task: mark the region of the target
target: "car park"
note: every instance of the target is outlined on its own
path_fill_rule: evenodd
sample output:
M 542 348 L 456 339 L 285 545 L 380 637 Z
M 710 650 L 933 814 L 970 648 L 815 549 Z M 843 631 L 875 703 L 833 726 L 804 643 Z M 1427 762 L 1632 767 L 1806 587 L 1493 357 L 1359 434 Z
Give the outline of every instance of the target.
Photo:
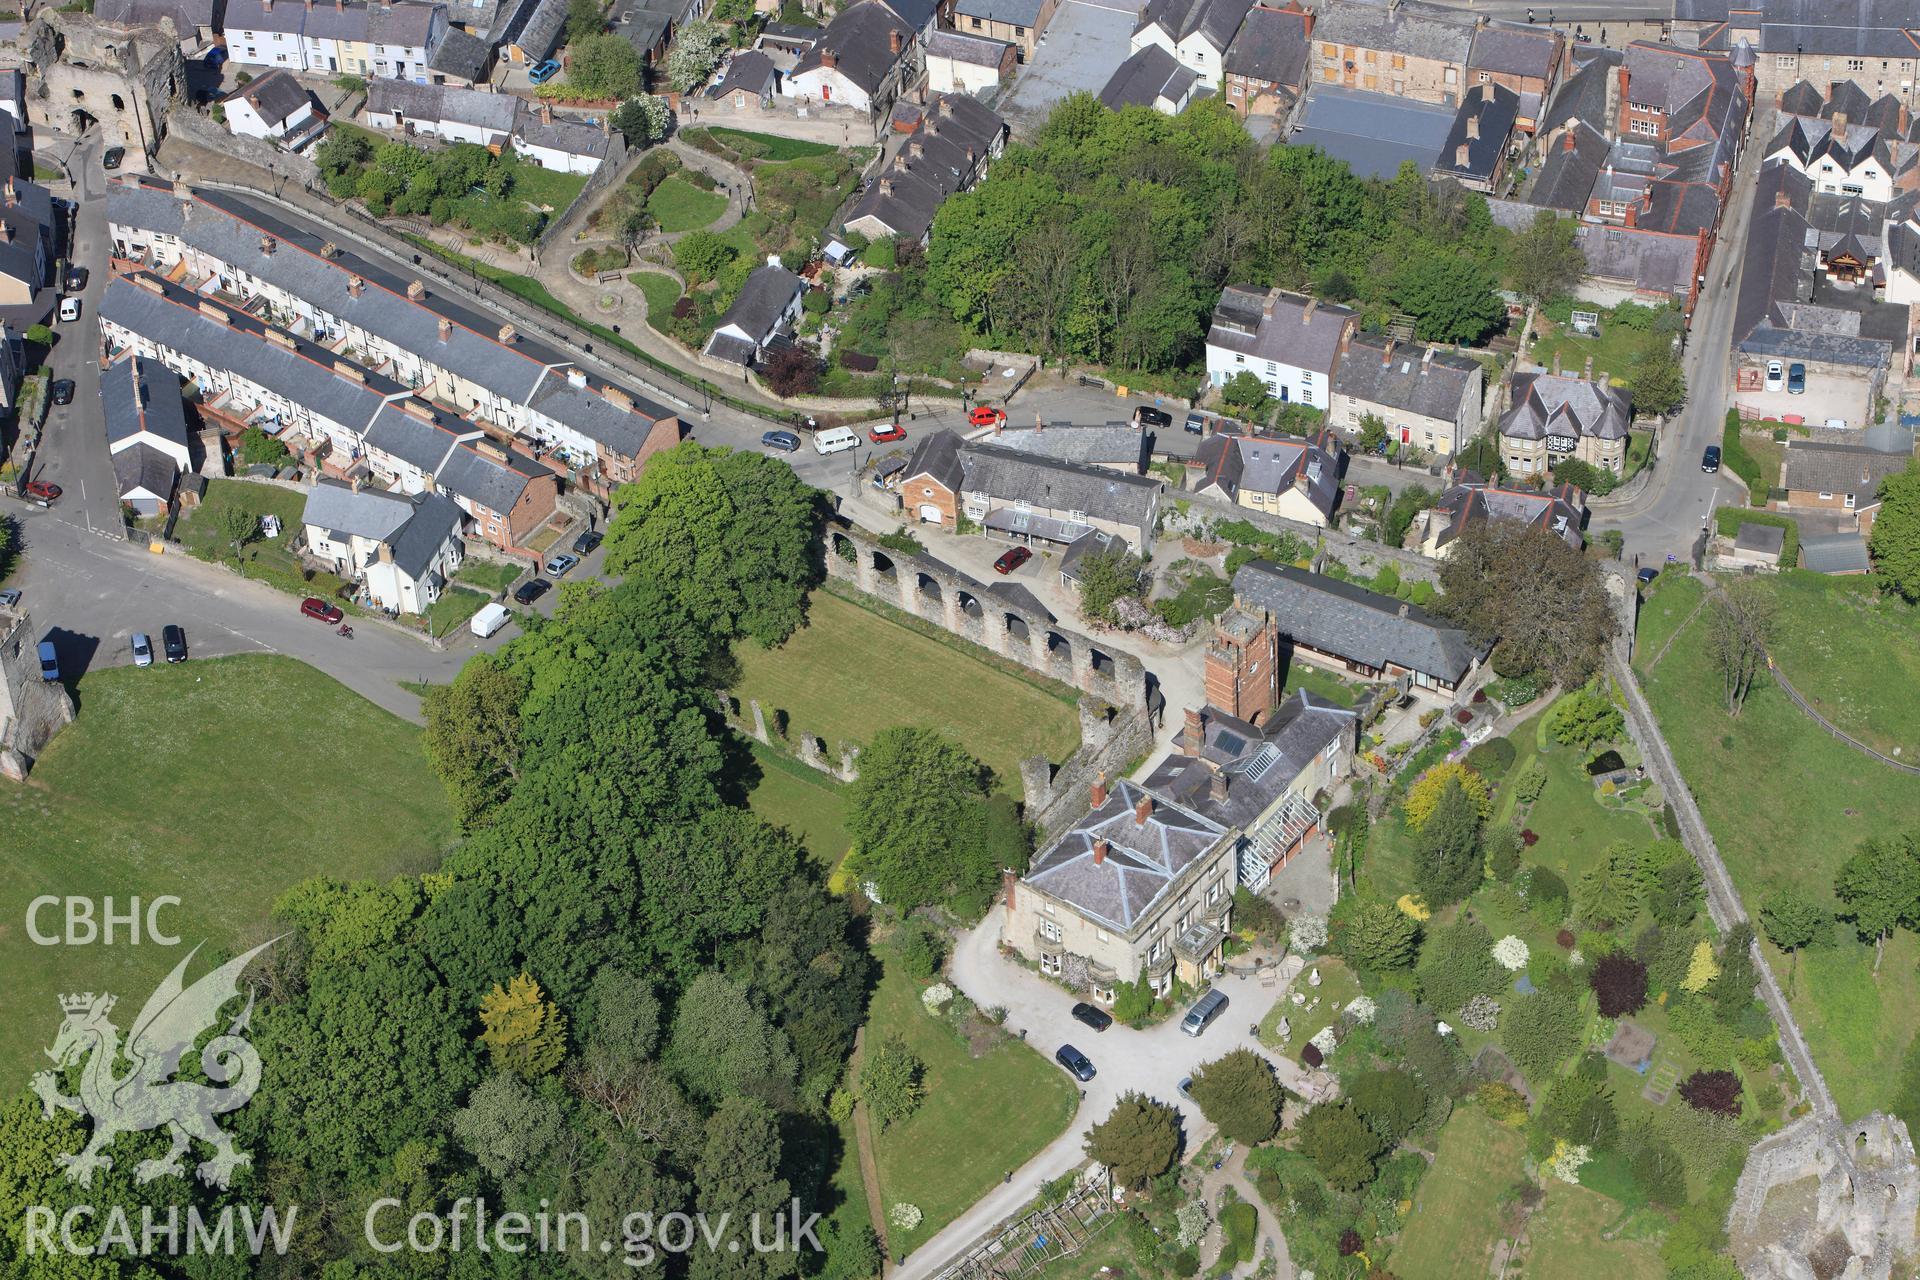
M 185 661 L 188 655 L 186 639 L 183 628 L 176 624 L 169 624 L 163 628 L 163 652 L 167 662 L 176 663 Z
M 131 648 L 134 665 L 143 668 L 153 665 L 154 657 L 150 637 L 145 633 L 135 633 L 131 638 Z
M 43 639 L 38 645 L 37 651 L 42 679 L 47 682 L 57 682 L 61 679 L 58 663 L 56 647 L 50 639 Z
M 787 453 L 797 452 L 802 447 L 797 433 L 783 430 L 771 430 L 764 433 L 761 439 L 763 447 Z
M 546 59 L 533 66 L 529 73 L 529 80 L 536 85 L 543 84 L 557 74 L 561 69 L 561 64 L 555 59 Z
M 339 607 L 317 597 L 308 597 L 303 600 L 300 606 L 300 612 L 306 617 L 330 624 L 339 624 L 345 615 Z
M 1800 395 L 1805 393 L 1806 387 L 1806 369 L 1803 363 L 1795 362 L 1788 366 L 1786 390 L 1791 395 Z
M 1210 1024 L 1227 1006 L 1228 998 L 1225 993 L 1217 989 L 1210 989 L 1192 1005 L 1181 1023 L 1182 1033 L 1196 1037 L 1202 1034 Z
M 1012 573 L 1032 558 L 1032 550 L 1025 546 L 1015 546 L 1002 553 L 994 562 L 993 568 L 999 573 L 1004 575 Z
M 1717 473 L 1720 468 L 1722 455 L 1720 446 L 1710 445 L 1704 449 L 1701 464 L 1701 471 L 1710 474 Z
M 70 379 L 58 379 L 51 384 L 51 398 L 53 404 L 62 406 L 70 404 L 74 397 L 76 387 L 74 381 Z
M 1077 1079 L 1084 1083 L 1092 1080 L 1097 1073 L 1091 1060 L 1082 1052 L 1070 1044 L 1063 1044 L 1056 1052 L 1055 1059 Z
M 1113 1019 L 1108 1013 L 1087 1002 L 1078 1002 L 1072 1007 L 1071 1016 L 1077 1021 L 1097 1032 L 1102 1032 L 1112 1025 Z
M 103 154 L 102 163 L 105 170 L 109 171 L 118 170 L 124 159 L 126 149 L 122 146 L 114 146 L 108 148 Z
M 536 577 L 518 586 L 513 593 L 514 602 L 523 605 L 530 605 L 549 590 L 552 584 L 546 579 Z
M 572 548 L 575 553 L 581 556 L 589 555 L 598 547 L 603 539 L 603 534 L 593 530 L 587 530 L 580 534 L 574 541 Z
M 1778 360 L 1769 360 L 1766 365 L 1764 391 L 1771 393 L 1776 393 L 1784 389 L 1785 369 L 1783 362 Z
M 907 435 L 906 430 L 897 423 L 877 424 L 869 428 L 868 435 L 870 441 L 876 444 L 897 442 L 906 439 Z
M 74 297 L 65 297 L 60 302 L 58 310 L 58 317 L 61 322 L 66 323 L 77 321 L 81 314 L 81 304 L 79 299 Z
M 544 572 L 552 578 L 562 577 L 579 564 L 579 558 L 570 554 L 563 553 L 552 556 L 545 562 Z

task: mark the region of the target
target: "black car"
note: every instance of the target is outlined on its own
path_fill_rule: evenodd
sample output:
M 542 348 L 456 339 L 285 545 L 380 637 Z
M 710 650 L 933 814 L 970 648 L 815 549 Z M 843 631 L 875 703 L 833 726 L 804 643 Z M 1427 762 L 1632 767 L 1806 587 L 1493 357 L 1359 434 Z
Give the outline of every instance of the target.
M 188 652 L 185 634 L 183 628 L 176 624 L 169 624 L 163 628 L 163 649 L 166 660 L 170 663 L 177 663 L 186 660 Z
M 67 379 L 60 379 L 53 382 L 51 388 L 51 399 L 53 404 L 65 406 L 71 403 L 75 393 L 75 384 L 73 380 Z
M 89 272 L 85 267 L 73 266 L 67 270 L 65 292 L 76 293 L 84 290 L 89 278 Z
M 603 535 L 597 531 L 589 530 L 579 535 L 575 540 L 572 547 L 574 553 L 581 556 L 585 556 L 591 554 L 603 540 Z
M 1206 416 L 1198 412 L 1190 412 L 1185 419 L 1184 429 L 1188 434 L 1205 435 Z
M 103 155 L 103 168 L 108 171 L 117 170 L 124 160 L 125 150 L 124 146 L 114 146 L 107 149 Z
M 544 578 L 535 577 L 517 587 L 513 594 L 514 602 L 524 605 L 530 605 L 549 590 L 552 584 Z
M 1093 1063 L 1085 1054 L 1069 1044 L 1063 1044 L 1056 1052 L 1055 1056 L 1057 1061 L 1081 1082 L 1087 1082 L 1093 1079 L 1096 1073 Z
M 1079 1002 L 1074 1005 L 1071 1011 L 1071 1017 L 1097 1032 L 1105 1031 L 1113 1022 L 1111 1015 L 1091 1004 L 1084 1002 Z
M 1710 445 L 1705 448 L 1702 456 L 1701 469 L 1704 473 L 1717 473 L 1721 465 L 1722 451 L 1719 445 Z
M 1170 429 L 1172 422 L 1171 415 L 1161 410 L 1142 406 L 1135 410 L 1135 419 L 1142 427 L 1157 430 Z
M 1651 566 L 1641 568 L 1638 572 L 1637 579 L 1640 585 L 1644 587 L 1652 584 L 1659 575 L 1659 569 Z

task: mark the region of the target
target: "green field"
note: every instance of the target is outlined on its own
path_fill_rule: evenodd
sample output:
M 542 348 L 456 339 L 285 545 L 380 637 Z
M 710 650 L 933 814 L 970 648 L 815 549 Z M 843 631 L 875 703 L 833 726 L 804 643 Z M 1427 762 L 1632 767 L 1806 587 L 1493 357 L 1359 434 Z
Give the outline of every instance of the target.
M 1018 793 L 1020 759 L 1038 753 L 1056 762 L 1066 759 L 1078 746 L 1078 719 L 1075 707 L 1045 688 L 996 667 L 960 646 L 930 638 L 830 592 L 816 591 L 809 601 L 809 624 L 775 651 L 744 644 L 736 650 L 742 676 L 733 690 L 746 716 L 749 700 L 758 700 L 772 730 L 776 709 L 789 713 L 791 737 L 809 733 L 824 739 L 829 756 L 836 756 L 841 742 L 868 744 L 880 730 L 899 725 L 923 725 L 948 733 L 993 770 L 1001 786 Z
M 568 208 L 586 184 L 587 175 L 566 173 L 548 169 L 531 160 L 521 160 L 513 167 L 511 195 L 532 205 L 548 208 L 555 217 Z
M 1868 577 L 1839 578 L 1797 571 L 1765 579 L 1778 601 L 1778 624 L 1771 649 L 1780 669 L 1822 714 L 1853 736 L 1886 753 L 1920 763 L 1920 612 L 1893 597 L 1879 597 Z
M 1705 589 L 1698 581 L 1686 575 L 1681 566 L 1665 570 L 1643 596 L 1635 629 L 1634 666 L 1644 679 L 1648 667 L 1657 663 L 1662 651 L 1681 626 L 1688 621 L 1704 597 Z
M 1521 1177 L 1525 1143 L 1520 1133 L 1494 1123 L 1477 1107 L 1458 1107 L 1441 1133 L 1434 1164 L 1420 1184 L 1412 1216 L 1402 1230 L 1391 1256 L 1390 1269 L 1399 1275 L 1427 1280 L 1486 1280 L 1493 1249 L 1499 1239 L 1499 1216 L 1492 1197 Z
M 1642 1232 L 1657 1233 L 1663 1224 L 1658 1215 L 1644 1215 L 1620 1224 L 1624 1211 L 1616 1201 L 1585 1187 L 1549 1180 L 1544 1203 L 1529 1217 L 1527 1254 L 1523 1274 L 1526 1280 L 1589 1280 L 1600 1274 L 1611 1280 L 1659 1280 L 1668 1273 L 1660 1256 L 1657 1239 L 1647 1240 Z
M 670 276 L 658 271 L 634 271 L 627 276 L 628 280 L 641 289 L 646 305 L 649 323 L 657 321 L 656 328 L 663 326 L 682 293 L 680 284 Z
M 433 866 L 455 834 L 442 786 L 429 770 L 417 730 L 304 664 L 278 657 L 255 655 L 96 671 L 79 681 L 80 716 L 40 756 L 27 786 L 0 783 L 0 878 L 11 887 L 0 947 L 10 978 L 0 989 L 0 1080 L 19 1086 L 59 1025 L 54 995 L 74 989 L 113 990 L 131 1018 L 154 985 L 197 942 L 219 947 L 266 935 L 267 909 L 283 889 L 314 875 L 376 880 Z M 179 948 L 116 945 L 73 949 L 32 945 L 23 931 L 27 901 L 44 894 L 126 900 L 174 894 L 182 906 L 162 916 L 162 924 L 183 941 Z
M 838 865 L 852 844 L 845 829 L 846 801 L 842 786 L 826 775 L 757 743 L 751 743 L 754 760 L 761 770 L 761 779 L 749 797 L 749 806 L 763 819 L 787 828 L 803 839 L 815 861 L 828 870 Z
M 826 144 L 724 127 L 716 127 L 709 130 L 712 136 L 737 152 L 750 151 L 755 153 L 755 157 L 771 161 L 782 161 L 833 154 L 838 148 Z
M 660 183 L 649 198 L 647 207 L 664 233 L 689 231 L 706 227 L 716 220 L 726 208 L 726 198 L 718 193 L 705 191 L 678 177 L 668 177 Z
M 899 1035 L 924 1064 L 925 1099 L 913 1116 L 874 1136 L 883 1204 L 910 1203 L 922 1209 L 923 1221 L 912 1232 L 889 1228 L 888 1245 L 896 1257 L 921 1244 L 1065 1130 L 1077 1105 L 1077 1092 L 1069 1077 L 1034 1049 L 1019 1041 L 1004 1038 L 976 1059 L 950 1022 L 927 1013 L 919 998 L 922 986 L 889 965 L 872 1001 L 866 1035 L 869 1045 L 889 1035 Z
M 463 587 L 452 587 L 429 607 L 426 617 L 429 634 L 436 637 L 446 636 L 473 617 L 490 599 L 488 594 Z
M 1920 780 L 1876 763 L 1829 737 L 1763 675 L 1738 718 L 1728 717 L 1703 625 L 1697 617 L 1678 637 L 1665 658 L 1643 679 L 1646 693 L 1750 912 L 1773 890 L 1790 885 L 1831 906 L 1834 872 L 1864 838 L 1920 831 Z M 1854 1115 L 1889 1102 L 1895 1080 L 1887 1065 L 1920 1025 L 1920 993 L 1910 979 L 1918 947 L 1909 935 L 1896 939 L 1877 978 L 1871 973 L 1872 952 L 1841 925 L 1828 952 L 1810 952 L 1802 961 L 1792 1004 L 1843 1114 Z M 1801 612 L 1826 613 L 1831 585 L 1790 581 L 1780 587 L 1782 650 L 1808 653 L 1815 642 L 1831 646 L 1828 664 L 1877 689 L 1885 686 L 1891 707 L 1913 696 L 1886 676 L 1915 661 L 1914 645 L 1865 617 L 1853 632 Z M 1835 669 L 1829 696 L 1839 697 L 1847 674 Z

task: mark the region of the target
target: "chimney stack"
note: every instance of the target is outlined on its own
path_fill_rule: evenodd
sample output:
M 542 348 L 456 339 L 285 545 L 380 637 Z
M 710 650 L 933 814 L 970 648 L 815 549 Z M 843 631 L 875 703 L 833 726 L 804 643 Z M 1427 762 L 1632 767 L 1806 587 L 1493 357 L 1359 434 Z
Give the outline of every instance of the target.
M 4 202 L 7 207 L 12 207 L 17 204 L 17 192 L 14 179 L 10 176 L 5 183 L 4 194 Z
M 1090 806 L 1093 810 L 1097 810 L 1104 806 L 1108 798 L 1108 791 L 1105 771 L 1101 770 L 1097 775 L 1089 790 L 1089 798 Z
M 1302 316 L 1302 325 L 1309 325 L 1317 309 L 1318 301 L 1317 297 L 1310 297 L 1303 309 Z
M 1572 153 L 1576 148 L 1576 140 L 1574 130 L 1569 127 L 1562 135 L 1562 151 Z
M 1154 808 L 1154 802 L 1150 795 L 1143 793 L 1136 802 L 1133 809 L 1136 825 L 1144 826 L 1152 815 Z
M 1003 888 L 1006 904 L 1010 914 L 1015 908 L 1015 892 L 1018 876 L 1014 869 L 1003 869 Z
M 1776 191 L 1774 202 L 1774 207 L 1778 209 L 1784 209 L 1791 207 L 1791 199 L 1789 193 L 1784 189 Z
M 1187 708 L 1184 713 L 1184 727 L 1180 746 L 1188 755 L 1199 755 L 1204 741 L 1204 713 L 1196 708 Z
M 1110 848 L 1110 843 L 1104 836 L 1094 840 L 1092 848 L 1094 865 L 1100 865 L 1104 863 Z
M 603 385 L 600 389 L 603 398 L 616 406 L 631 412 L 634 406 L 631 396 L 623 389 L 609 385 Z
M 890 177 L 882 177 L 879 182 L 880 194 L 884 196 L 891 196 L 894 191 L 894 183 Z
M 1383 368 L 1390 367 L 1392 361 L 1392 357 L 1396 344 L 1396 340 L 1390 337 L 1383 351 L 1382 364 Z
M 513 345 L 517 340 L 517 332 L 514 325 L 510 323 L 502 325 L 498 331 L 497 337 L 499 342 L 504 345 Z
M 1430 370 L 1435 353 L 1435 349 L 1429 345 L 1424 351 L 1421 362 L 1421 375 L 1426 376 Z
M 1466 169 L 1469 164 L 1470 149 L 1468 144 L 1463 142 L 1457 146 L 1456 151 L 1455 168 Z
M 336 244 L 331 241 L 324 243 L 320 251 L 322 257 L 330 259 L 337 255 L 338 249 Z
M 1210 799 L 1217 803 L 1225 804 L 1229 798 L 1230 778 L 1223 772 L 1214 772 L 1210 777 L 1209 793 Z
M 1626 205 L 1624 212 L 1624 222 L 1626 227 L 1631 228 L 1637 227 L 1637 220 L 1641 201 L 1637 199 Z
M 1844 142 L 1848 121 L 1848 114 L 1843 111 L 1835 111 L 1831 118 L 1831 124 L 1833 132 L 1836 138 Z
M 889 44 L 890 52 L 896 57 L 901 53 L 903 45 L 901 32 L 896 28 L 889 31 Z
M 260 242 L 260 249 L 263 255 L 271 255 L 276 251 L 277 243 L 273 237 L 269 236 L 263 236 Z
M 449 319 L 443 318 L 438 321 L 438 337 L 440 342 L 444 343 L 450 340 L 453 328 L 453 323 Z
M 410 282 L 407 288 L 407 296 L 409 300 L 417 302 L 423 299 L 426 291 L 423 282 L 417 279 Z
M 539 117 L 542 123 L 550 125 L 553 121 L 552 105 L 548 102 L 542 101 L 539 105 Z
M 820 52 L 820 65 L 826 69 L 834 69 L 837 65 L 837 55 L 832 48 L 822 48 Z
M 1480 136 L 1480 123 L 1478 114 L 1467 116 L 1466 125 L 1466 137 L 1470 140 L 1478 140 Z

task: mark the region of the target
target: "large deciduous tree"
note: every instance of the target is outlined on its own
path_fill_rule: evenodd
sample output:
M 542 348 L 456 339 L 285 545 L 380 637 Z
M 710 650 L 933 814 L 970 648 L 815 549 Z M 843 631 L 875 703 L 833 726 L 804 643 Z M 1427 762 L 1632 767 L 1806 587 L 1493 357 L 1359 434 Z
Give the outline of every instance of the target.
M 1829 920 L 1825 911 L 1797 889 L 1789 887 L 1772 893 L 1762 900 L 1760 914 L 1762 928 L 1771 943 L 1790 955 L 1789 987 L 1793 983 L 1800 951 L 1819 941 L 1829 933 Z
M 1911 836 L 1873 838 L 1861 843 L 1856 852 L 1843 863 L 1836 876 L 1835 892 L 1842 905 L 1842 917 L 1851 921 L 1860 937 L 1875 943 L 1874 972 L 1878 972 L 1886 938 L 1899 925 L 1913 926 L 1920 915 L 1920 852 Z
M 1586 273 L 1587 263 L 1575 239 L 1576 221 L 1556 215 L 1553 210 L 1543 209 L 1536 214 L 1532 223 L 1514 236 L 1509 245 L 1507 260 L 1509 277 L 1516 292 L 1538 307 L 1569 292 Z
M 479 654 L 464 665 L 451 684 L 429 688 L 422 705 L 427 724 L 425 738 L 429 759 L 447 788 L 462 826 L 470 829 L 485 823 L 490 812 L 510 795 L 520 773 L 522 748 L 519 708 L 528 688 L 522 672 L 490 654 Z
M 1385 1143 L 1377 1131 L 1362 1118 L 1350 1101 L 1317 1104 L 1303 1116 L 1298 1127 L 1299 1149 L 1313 1161 L 1317 1169 L 1330 1185 L 1341 1191 L 1357 1191 L 1373 1178 L 1375 1160 L 1385 1148 Z
M 1876 580 L 1883 589 L 1897 594 L 1909 603 L 1920 602 L 1920 466 L 1910 462 L 1905 470 L 1883 480 L 1880 491 L 1880 508 L 1869 538 L 1869 547 Z
M 863 754 L 860 778 L 849 788 L 848 832 L 855 844 L 855 871 L 876 886 L 883 901 L 905 911 L 990 885 L 1002 866 L 1018 865 L 982 838 L 988 780 L 985 768 L 953 741 L 930 729 L 903 726 L 881 731 Z
M 1756 580 L 1740 579 L 1715 589 L 1709 603 L 1707 617 L 1710 648 L 1723 680 L 1723 693 L 1728 714 L 1735 717 L 1741 713 L 1758 673 L 1767 665 L 1767 649 L 1775 628 L 1776 602 L 1770 589 Z
M 1443 593 L 1436 610 L 1465 628 L 1482 644 L 1499 640 L 1508 659 L 1501 669 L 1539 673 L 1567 686 L 1583 683 L 1602 661 L 1604 648 L 1617 631 L 1617 620 L 1598 565 L 1554 532 L 1518 521 L 1488 520 L 1474 525 L 1453 542 L 1454 551 L 1441 563 L 1440 582 Z

